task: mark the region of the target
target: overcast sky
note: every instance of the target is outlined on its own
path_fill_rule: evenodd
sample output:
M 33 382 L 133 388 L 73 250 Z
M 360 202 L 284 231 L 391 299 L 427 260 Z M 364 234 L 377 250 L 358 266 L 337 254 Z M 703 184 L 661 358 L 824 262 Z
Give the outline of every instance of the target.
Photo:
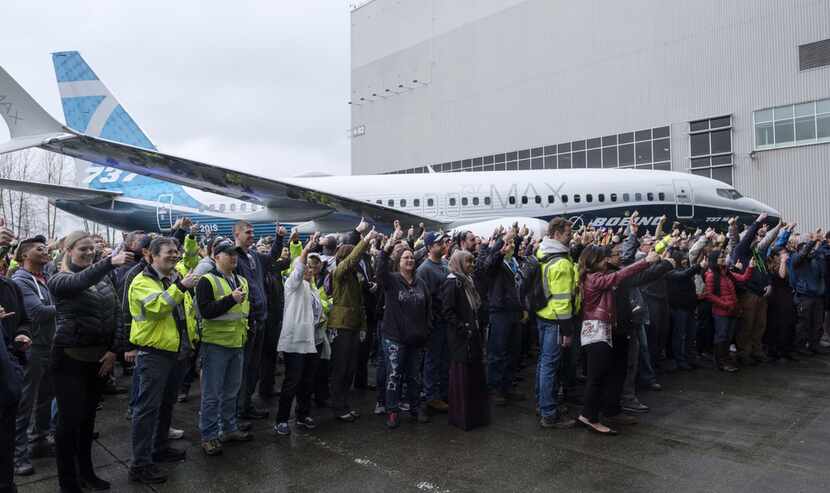
M 349 9 L 347 0 L 209 1 L 188 0 L 127 2 L 5 0 L 2 8 L 3 28 L 0 32 L 0 62 L 58 121 L 64 121 L 50 53 L 77 49 L 160 150 L 250 172 L 267 171 L 270 176 L 291 176 L 312 171 L 349 175 L 349 24 Z M 9 138 L 6 126 L 0 124 L 0 142 Z

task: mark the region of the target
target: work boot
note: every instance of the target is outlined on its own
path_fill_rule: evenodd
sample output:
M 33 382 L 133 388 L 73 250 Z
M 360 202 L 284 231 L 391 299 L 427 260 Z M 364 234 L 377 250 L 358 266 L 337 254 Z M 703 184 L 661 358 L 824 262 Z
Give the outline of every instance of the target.
M 720 343 L 716 345 L 716 360 L 718 369 L 722 371 L 729 372 L 737 372 L 739 368 L 732 364 L 728 356 L 728 345 L 725 343 Z

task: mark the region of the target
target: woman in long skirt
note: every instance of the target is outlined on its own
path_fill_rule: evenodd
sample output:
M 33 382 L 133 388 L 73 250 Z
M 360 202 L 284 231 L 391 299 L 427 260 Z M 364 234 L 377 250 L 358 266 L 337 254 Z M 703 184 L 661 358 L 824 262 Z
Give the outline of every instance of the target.
M 481 426 L 486 426 L 490 421 L 490 410 L 483 359 L 482 336 L 478 324 L 477 314 L 481 301 L 471 276 L 475 266 L 474 258 L 471 253 L 464 250 L 457 250 L 452 255 L 449 265 L 450 273 L 443 285 L 443 314 L 448 326 L 448 341 L 451 362 L 449 384 L 449 423 L 466 431 Z

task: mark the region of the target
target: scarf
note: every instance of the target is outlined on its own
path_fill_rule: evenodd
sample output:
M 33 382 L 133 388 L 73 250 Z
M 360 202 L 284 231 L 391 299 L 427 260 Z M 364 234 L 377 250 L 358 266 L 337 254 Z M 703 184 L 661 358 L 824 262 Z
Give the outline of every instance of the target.
M 464 272 L 464 264 L 468 258 L 472 258 L 472 254 L 465 250 L 457 250 L 453 253 L 449 263 L 449 271 L 462 281 L 465 291 L 467 297 L 471 307 L 474 312 L 480 308 L 481 304 L 481 300 L 479 294 L 471 277 Z

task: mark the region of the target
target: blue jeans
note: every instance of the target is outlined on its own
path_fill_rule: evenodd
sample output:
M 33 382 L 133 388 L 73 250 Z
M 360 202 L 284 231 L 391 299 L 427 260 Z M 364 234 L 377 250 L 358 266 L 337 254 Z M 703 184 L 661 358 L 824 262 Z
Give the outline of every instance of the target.
M 736 318 L 732 317 L 726 317 L 713 314 L 714 330 L 714 344 L 726 343 L 726 344 L 730 343 L 734 335 L 736 322 Z
M 385 405 L 386 399 L 386 390 L 387 376 L 386 367 L 387 361 L 384 343 L 384 339 L 380 333 L 377 342 L 378 346 L 376 360 L 376 378 L 377 400 L 377 404 Z
M 15 465 L 31 464 L 30 457 L 30 449 L 28 432 L 33 410 L 35 419 L 32 428 L 32 437 L 45 438 L 50 429 L 51 405 L 54 395 L 51 376 L 48 372 L 50 352 L 49 347 L 33 346 L 28 352 L 28 365 L 24 368 L 22 394 L 18 406 L 16 421 L 15 452 Z
M 518 326 L 519 318 L 519 312 L 496 312 L 490 314 L 490 325 L 487 344 L 488 373 L 487 378 L 488 389 L 503 394 L 509 393 L 512 387 L 512 381 L 514 369 L 511 348 L 515 349 L 515 342 L 520 335 Z
M 542 417 L 554 417 L 558 416 L 557 399 L 559 366 L 561 353 L 560 342 L 560 327 L 558 322 L 537 318 L 537 325 L 539 350 L 540 350 L 537 368 L 537 378 L 536 382 L 537 394 L 537 400 Z
M 202 371 L 201 386 L 202 391 L 199 424 L 202 440 L 206 441 L 219 438 L 220 432 L 225 433 L 233 432 L 238 430 L 236 415 L 236 403 L 242 380 L 242 370 L 244 349 L 240 348 L 230 348 L 208 343 L 202 343 L 200 350 L 200 355 Z
M 424 362 L 423 377 L 423 388 L 426 401 L 437 399 L 448 401 L 449 374 L 449 352 L 447 334 L 447 326 L 442 322 L 436 322 L 431 333 Z
M 386 407 L 388 412 L 398 412 L 401 398 L 403 384 L 406 383 L 408 400 L 413 414 L 417 414 L 420 392 L 420 367 L 422 350 L 416 347 L 400 343 L 384 338 L 383 342 L 387 363 L 386 371 L 387 375 L 386 392 Z
M 641 385 L 651 385 L 657 383 L 655 370 L 652 364 L 651 355 L 649 351 L 647 332 L 645 324 L 641 324 L 639 331 L 639 345 L 640 343 L 639 357 L 638 374 L 637 378 Z
M 133 453 L 132 468 L 140 468 L 154 463 L 153 456 L 169 447 L 168 433 L 172 418 L 172 412 L 176 399 L 180 383 L 189 361 L 177 359 L 178 354 L 170 352 L 150 352 L 139 350 L 134 371 L 139 374 L 140 386 L 133 411 L 132 424 L 132 445 Z
M 690 343 L 696 336 L 696 324 L 693 311 L 680 308 L 671 308 L 672 332 L 672 349 L 675 361 L 678 367 L 689 368 L 688 354 Z

